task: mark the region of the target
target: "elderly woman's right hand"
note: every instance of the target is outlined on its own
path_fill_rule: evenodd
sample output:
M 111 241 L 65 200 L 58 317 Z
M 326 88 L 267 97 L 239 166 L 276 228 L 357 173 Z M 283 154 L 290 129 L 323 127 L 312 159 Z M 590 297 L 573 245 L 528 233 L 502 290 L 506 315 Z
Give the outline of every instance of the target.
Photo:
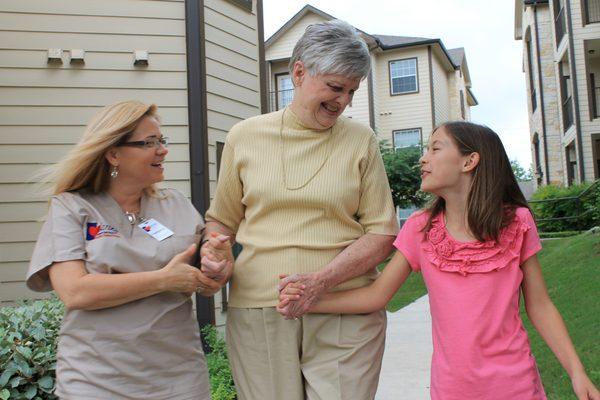
M 198 288 L 202 286 L 199 275 L 201 274 L 199 270 L 189 264 L 196 252 L 196 245 L 192 244 L 184 251 L 175 255 L 166 266 L 159 271 L 162 275 L 163 289 L 165 291 L 178 292 L 189 294 L 195 292 Z

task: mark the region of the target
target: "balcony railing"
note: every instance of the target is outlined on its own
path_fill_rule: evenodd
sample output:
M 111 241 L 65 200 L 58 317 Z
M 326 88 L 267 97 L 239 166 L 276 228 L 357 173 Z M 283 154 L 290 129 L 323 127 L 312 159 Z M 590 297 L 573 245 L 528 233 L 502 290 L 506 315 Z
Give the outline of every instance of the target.
M 564 7 L 561 7 L 561 8 L 558 14 L 556 15 L 555 20 L 556 45 L 557 49 L 560 44 L 564 36 L 566 31 L 565 12 Z
M 272 112 L 283 108 L 289 104 L 293 100 L 294 89 L 286 89 L 288 90 L 283 90 L 270 92 L 269 99 L 269 110 Z
M 595 23 L 600 22 L 600 0 L 585 0 L 585 8 L 586 24 Z
M 563 101 L 562 108 L 563 123 L 564 131 L 565 133 L 573 124 L 573 110 L 572 97 L 569 96 L 568 98 Z

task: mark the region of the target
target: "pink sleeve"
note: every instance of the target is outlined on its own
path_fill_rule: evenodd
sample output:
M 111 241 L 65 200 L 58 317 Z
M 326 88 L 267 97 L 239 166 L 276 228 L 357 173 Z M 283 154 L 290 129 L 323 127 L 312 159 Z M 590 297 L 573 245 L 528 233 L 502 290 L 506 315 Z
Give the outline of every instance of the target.
M 520 265 L 524 263 L 528 259 L 534 255 L 542 249 L 540 240 L 535 222 L 529 210 L 525 208 L 519 208 L 516 212 L 518 217 L 524 225 L 528 228 L 524 234 L 520 255 Z
M 397 250 L 402 253 L 409 263 L 413 271 L 420 271 L 419 252 L 420 246 L 419 241 L 422 236 L 422 232 L 419 232 L 420 228 L 418 222 L 418 216 L 414 213 L 405 223 L 401 229 L 397 237 L 393 243 Z

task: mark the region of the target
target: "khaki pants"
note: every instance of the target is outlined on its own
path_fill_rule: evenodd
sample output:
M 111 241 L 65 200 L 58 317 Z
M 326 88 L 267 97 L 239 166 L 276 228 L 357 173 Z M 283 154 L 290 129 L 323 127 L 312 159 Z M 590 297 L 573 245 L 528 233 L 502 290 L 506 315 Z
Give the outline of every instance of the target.
M 271 307 L 254 309 L 232 308 L 228 309 L 227 328 L 227 342 L 230 362 L 239 400 L 368 400 L 374 398 L 377 388 L 385 341 L 386 315 L 384 311 L 361 315 L 309 314 L 297 320 L 286 320 Z

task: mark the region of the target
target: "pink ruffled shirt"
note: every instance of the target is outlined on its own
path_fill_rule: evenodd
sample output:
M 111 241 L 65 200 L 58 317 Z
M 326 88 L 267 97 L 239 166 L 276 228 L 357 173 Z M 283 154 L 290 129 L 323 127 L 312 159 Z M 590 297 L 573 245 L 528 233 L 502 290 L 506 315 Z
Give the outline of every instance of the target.
M 428 291 L 432 319 L 433 353 L 431 372 L 431 400 L 457 400 L 474 399 L 497 400 L 542 400 L 546 398 L 526 332 L 519 314 L 520 288 L 523 278 L 521 264 L 540 250 L 541 246 L 533 218 L 527 208 L 517 208 L 514 221 L 501 232 L 498 242 L 460 242 L 452 238 L 446 230 L 442 213 L 434 218 L 431 230 L 426 235 L 422 230 L 428 220 L 428 213 L 416 212 L 406 222 L 394 243 L 395 247 L 405 256 L 413 270 L 422 272 Z

